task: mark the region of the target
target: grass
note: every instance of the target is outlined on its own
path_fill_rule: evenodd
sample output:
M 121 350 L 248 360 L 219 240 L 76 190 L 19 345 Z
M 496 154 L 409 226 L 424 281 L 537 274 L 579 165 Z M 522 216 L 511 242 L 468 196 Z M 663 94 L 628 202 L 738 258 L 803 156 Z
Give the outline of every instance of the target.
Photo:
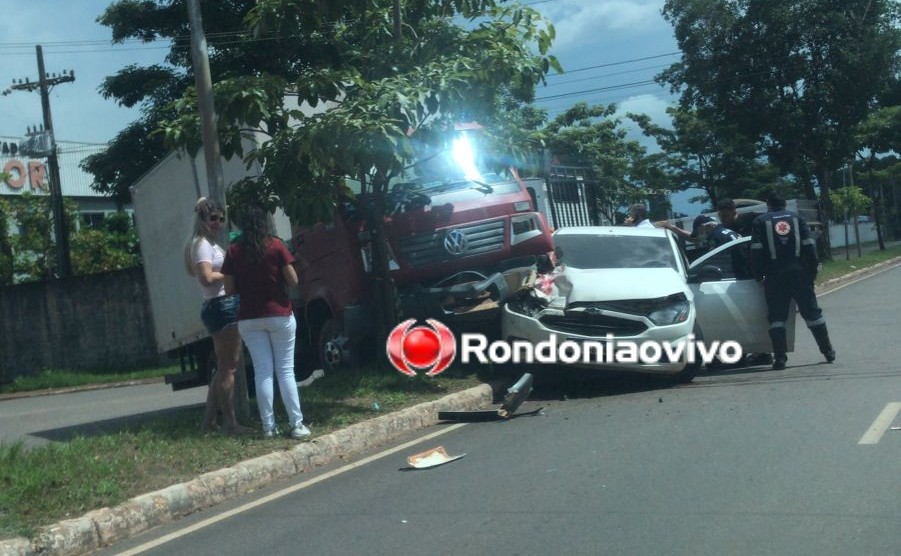
M 901 245 L 895 245 L 883 251 L 876 251 L 864 252 L 861 257 L 856 257 L 856 247 L 852 247 L 852 258 L 846 261 L 844 253 L 833 255 L 833 260 L 823 262 L 823 268 L 818 275 L 816 282 L 819 284 L 831 279 L 839 277 L 859 269 L 874 265 L 879 263 L 901 255 Z
M 89 385 L 118 383 L 155 378 L 162 378 L 165 374 L 178 372 L 179 365 L 130 371 L 82 371 L 60 370 L 45 370 L 36 375 L 24 376 L 17 377 L 13 382 L 6 384 L 0 384 L 0 394 L 56 389 Z
M 296 443 L 285 438 L 265 439 L 257 436 L 233 437 L 200 431 L 203 407 L 193 407 L 146 419 L 143 423 L 102 435 L 74 437 L 68 441 L 29 449 L 21 443 L 0 446 L 0 538 L 33 535 L 38 527 L 66 518 L 79 516 L 90 510 L 119 504 L 134 496 L 191 479 L 203 473 L 236 464 L 240 461 L 291 447 Z M 301 391 L 302 409 L 315 437 L 382 414 L 477 385 L 480 381 L 473 372 L 453 368 L 437 377 L 407 377 L 393 371 L 383 372 L 367 369 L 327 376 Z M 282 428 L 287 428 L 284 412 L 277 414 Z

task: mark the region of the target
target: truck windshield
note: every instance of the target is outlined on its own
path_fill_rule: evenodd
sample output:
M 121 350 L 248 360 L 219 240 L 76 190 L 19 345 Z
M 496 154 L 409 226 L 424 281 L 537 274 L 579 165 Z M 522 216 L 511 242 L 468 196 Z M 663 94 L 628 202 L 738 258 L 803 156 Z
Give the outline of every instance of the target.
M 491 164 L 490 160 L 478 147 L 477 142 L 465 134 L 460 134 L 447 148 L 423 152 L 418 161 L 409 168 L 404 177 L 404 181 L 415 184 L 419 190 L 432 194 L 466 188 L 481 188 L 490 193 L 492 185 L 509 180 L 501 174 L 499 168 Z
M 673 250 L 667 237 L 600 235 L 572 235 L 567 234 L 554 236 L 558 259 L 568 266 L 581 269 L 648 268 L 671 268 L 678 270 Z

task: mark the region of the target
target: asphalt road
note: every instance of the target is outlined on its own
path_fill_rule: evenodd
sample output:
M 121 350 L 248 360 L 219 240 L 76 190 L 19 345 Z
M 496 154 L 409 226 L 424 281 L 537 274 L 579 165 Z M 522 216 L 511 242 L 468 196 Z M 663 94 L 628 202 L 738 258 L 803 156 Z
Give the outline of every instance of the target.
M 808 332 L 799 325 L 797 349 L 784 372 L 760 368 L 701 374 L 693 384 L 667 389 L 647 380 L 603 379 L 541 380 L 523 410 L 543 405 L 543 414 L 497 423 L 439 425 L 421 433 L 435 435 L 391 452 L 372 453 L 342 466 L 335 465 L 147 533 L 99 554 L 275 555 L 487 554 L 758 555 L 892 555 L 901 553 L 901 432 L 890 429 L 901 424 L 901 345 L 898 322 L 901 311 L 901 267 L 838 290 L 821 299 L 838 354 L 835 365 L 824 364 Z M 404 471 L 406 456 L 439 445 L 465 458 L 428 471 Z
M 74 392 L 44 396 L 0 400 L 0 442 L 8 444 L 19 440 L 30 447 L 68 439 L 78 435 L 88 435 L 118 429 L 130 423 L 134 423 L 158 413 L 194 407 L 205 402 L 206 388 L 195 388 L 172 392 L 169 386 L 160 381 L 152 384 Z

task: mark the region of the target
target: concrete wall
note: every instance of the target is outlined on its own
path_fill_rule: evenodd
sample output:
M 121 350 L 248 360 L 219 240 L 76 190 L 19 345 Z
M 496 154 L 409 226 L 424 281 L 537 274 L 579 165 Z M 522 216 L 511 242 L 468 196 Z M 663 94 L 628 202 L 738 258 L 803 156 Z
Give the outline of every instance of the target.
M 31 374 L 48 369 L 121 370 L 160 364 L 161 360 L 154 343 L 153 325 L 144 275 L 141 267 L 126 270 L 36 283 L 22 284 L 0 288 L 0 382 L 10 381 L 18 376 Z
M 830 248 L 845 247 L 845 225 L 842 223 L 832 223 L 830 226 Z M 876 227 L 874 222 L 859 222 L 858 227 L 861 243 L 873 242 L 877 241 L 877 236 Z M 852 246 L 856 246 L 857 241 L 853 222 L 848 222 L 848 243 Z

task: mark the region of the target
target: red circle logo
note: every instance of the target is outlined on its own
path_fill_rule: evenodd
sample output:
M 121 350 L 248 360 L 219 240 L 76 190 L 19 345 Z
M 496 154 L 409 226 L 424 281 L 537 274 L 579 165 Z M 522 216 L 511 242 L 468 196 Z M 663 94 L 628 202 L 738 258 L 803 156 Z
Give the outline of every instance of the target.
M 415 319 L 408 319 L 395 327 L 391 332 L 386 343 L 386 352 L 390 362 L 398 371 L 409 376 L 415 376 L 418 371 L 426 371 L 426 376 L 435 376 L 448 368 L 456 355 L 456 340 L 449 328 L 435 319 L 426 319 L 426 325 L 420 325 L 414 326 Z
M 789 234 L 791 231 L 791 226 L 788 222 L 784 221 L 780 221 L 775 224 L 775 229 L 776 233 L 783 236 Z

